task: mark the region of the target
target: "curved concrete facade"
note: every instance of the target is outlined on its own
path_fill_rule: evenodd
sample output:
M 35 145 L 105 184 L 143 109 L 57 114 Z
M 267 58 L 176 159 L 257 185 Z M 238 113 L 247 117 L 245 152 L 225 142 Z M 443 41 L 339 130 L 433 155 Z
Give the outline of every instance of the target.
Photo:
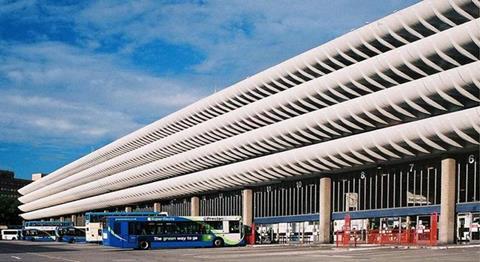
M 25 219 L 35 219 L 70 214 L 87 211 L 231 188 L 240 188 L 291 177 L 334 172 L 347 168 L 415 156 L 419 156 L 478 146 L 480 127 L 479 93 L 480 89 L 480 64 L 479 60 L 480 36 L 479 2 L 475 0 L 425 1 L 390 15 L 268 69 L 155 122 L 55 171 L 51 174 L 19 190 Z

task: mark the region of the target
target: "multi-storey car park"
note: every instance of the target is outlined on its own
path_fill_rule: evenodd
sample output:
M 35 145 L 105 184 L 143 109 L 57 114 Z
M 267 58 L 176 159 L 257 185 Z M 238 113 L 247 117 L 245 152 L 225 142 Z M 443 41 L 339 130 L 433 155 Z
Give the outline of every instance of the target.
M 439 237 L 441 242 L 446 243 L 465 238 L 466 229 L 480 217 L 480 177 L 479 150 L 480 118 L 480 2 L 476 0 L 427 0 L 378 20 L 248 78 L 113 142 L 20 189 L 22 217 L 27 220 L 58 218 L 83 224 L 83 214 L 88 211 L 141 210 L 165 211 L 173 215 L 241 215 L 246 225 L 255 224 L 259 231 L 269 232 L 267 238 L 304 241 L 330 242 L 334 223 L 343 219 L 346 212 L 363 224 L 389 226 L 391 221 L 421 223 L 421 217 L 437 211 L 440 215 Z

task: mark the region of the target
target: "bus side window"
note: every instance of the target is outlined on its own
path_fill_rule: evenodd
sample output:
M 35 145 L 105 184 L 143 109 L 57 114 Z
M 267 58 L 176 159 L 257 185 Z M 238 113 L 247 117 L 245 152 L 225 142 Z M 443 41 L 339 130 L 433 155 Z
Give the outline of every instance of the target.
M 206 234 L 207 232 L 206 228 L 204 224 L 199 224 L 199 233 L 202 234 Z
M 217 230 L 223 230 L 223 221 L 208 221 L 207 223 L 210 227 L 210 229 Z
M 201 230 L 201 225 L 199 223 L 193 222 L 190 222 L 186 223 L 186 229 L 187 229 L 185 233 L 190 234 L 198 234 L 202 233 Z
M 156 226 L 156 235 L 160 235 L 163 234 L 163 224 L 161 223 L 157 223 Z
M 229 221 L 229 233 L 240 233 L 240 225 L 239 221 Z

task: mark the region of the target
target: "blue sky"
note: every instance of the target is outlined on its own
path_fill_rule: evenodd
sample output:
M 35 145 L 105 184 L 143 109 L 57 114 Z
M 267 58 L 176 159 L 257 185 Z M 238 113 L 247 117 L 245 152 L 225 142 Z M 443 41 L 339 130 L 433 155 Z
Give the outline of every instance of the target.
M 29 178 L 33 172 L 50 172 L 128 133 L 200 99 L 273 65 L 361 26 L 419 1 L 416 0 L 336 0 L 288 1 L 284 0 L 258 1 L 243 0 L 215 1 L 46 1 L 18 1 L 0 0 L 0 169 L 13 170 L 20 178 Z

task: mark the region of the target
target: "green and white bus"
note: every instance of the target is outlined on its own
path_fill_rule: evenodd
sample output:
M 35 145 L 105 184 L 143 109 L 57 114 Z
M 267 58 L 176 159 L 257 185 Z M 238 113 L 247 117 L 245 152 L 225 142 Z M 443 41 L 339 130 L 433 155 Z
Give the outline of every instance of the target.
M 166 216 L 132 216 L 120 217 L 117 216 L 113 217 L 107 217 L 107 229 L 104 235 L 103 244 L 107 246 L 138 249 L 165 248 L 209 247 L 234 246 L 245 245 L 244 236 L 244 232 L 241 217 L 237 216 L 216 216 L 194 217 Z

